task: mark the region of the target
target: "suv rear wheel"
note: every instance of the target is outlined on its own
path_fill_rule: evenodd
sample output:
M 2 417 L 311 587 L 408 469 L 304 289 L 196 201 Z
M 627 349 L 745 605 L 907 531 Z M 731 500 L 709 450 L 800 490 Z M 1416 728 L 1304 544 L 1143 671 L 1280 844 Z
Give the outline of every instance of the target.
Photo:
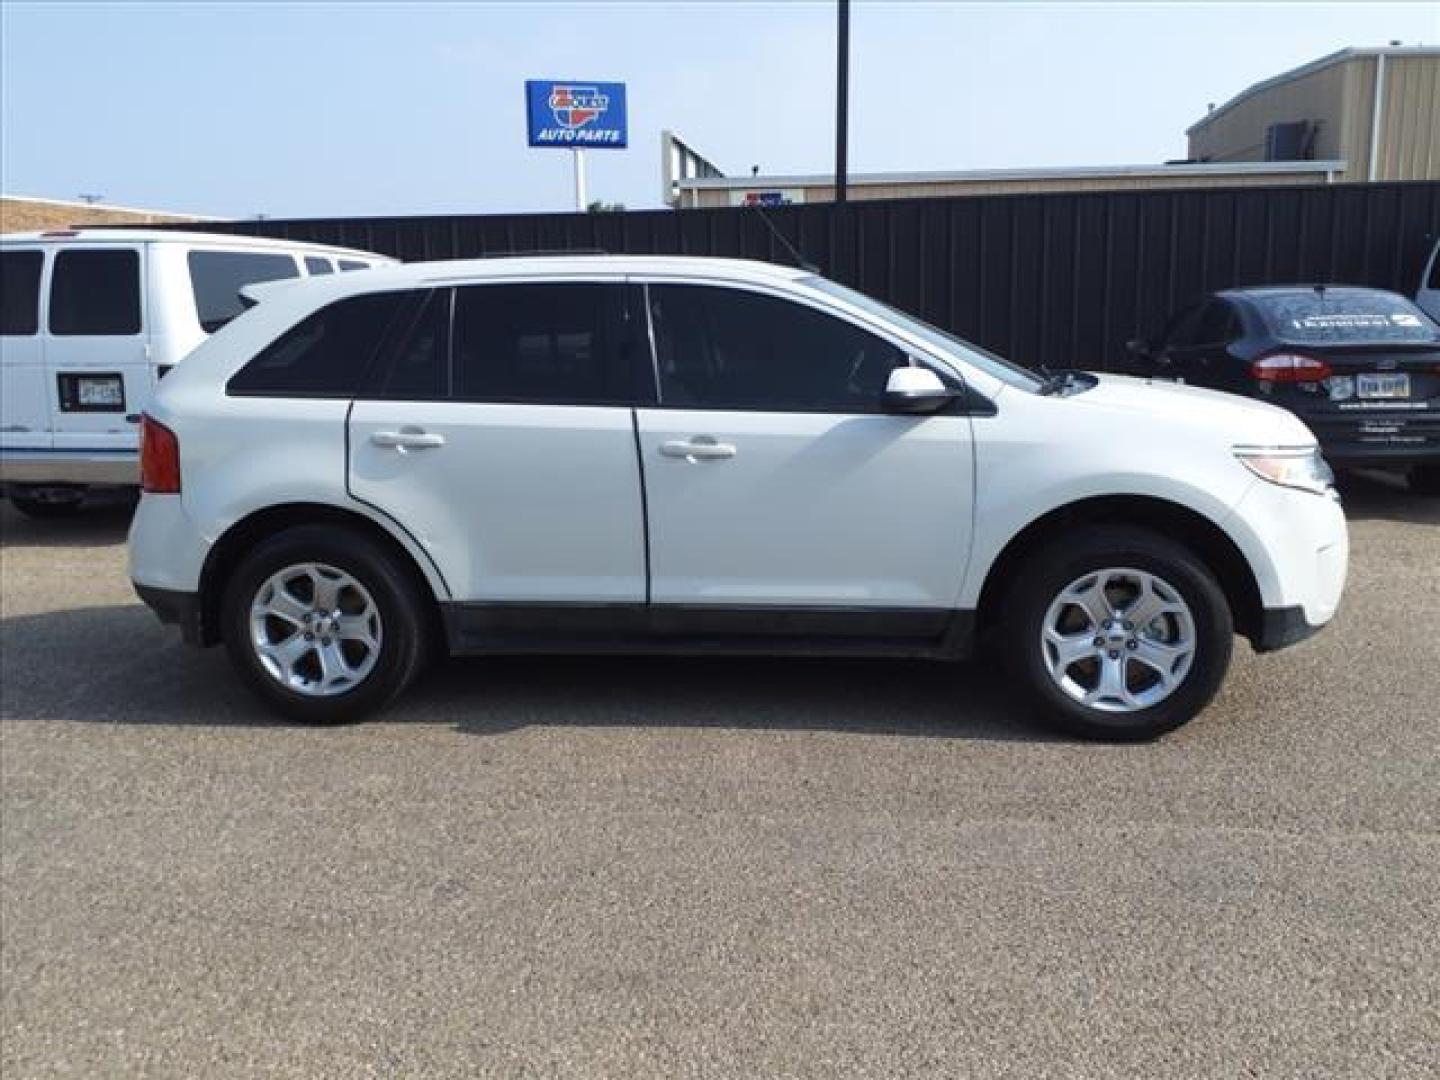
M 223 635 L 232 660 L 253 691 L 289 718 L 308 723 L 333 723 L 356 719 L 390 702 L 411 682 L 425 654 L 425 623 L 421 601 L 409 573 L 390 553 L 359 532 L 326 526 L 302 526 L 285 531 L 258 546 L 233 573 L 222 602 Z
M 1001 640 L 1008 665 L 1030 697 L 1042 721 L 1083 737 L 1117 740 L 1151 739 L 1177 728 L 1198 714 L 1213 699 L 1229 665 L 1233 635 L 1232 614 L 1214 576 L 1189 550 L 1147 530 L 1105 526 L 1051 544 L 1033 554 L 1020 569 L 1003 613 Z

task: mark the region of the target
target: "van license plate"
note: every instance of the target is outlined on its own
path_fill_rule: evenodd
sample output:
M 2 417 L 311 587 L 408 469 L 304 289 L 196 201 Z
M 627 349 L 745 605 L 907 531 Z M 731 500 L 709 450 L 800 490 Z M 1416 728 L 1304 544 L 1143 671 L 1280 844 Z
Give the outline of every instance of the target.
M 78 399 L 81 405 L 95 407 L 123 405 L 123 386 L 120 378 L 112 376 L 94 378 L 82 377 L 77 380 Z
M 1358 397 L 1369 399 L 1402 399 L 1410 397 L 1410 379 L 1408 373 L 1357 374 L 1356 388 Z

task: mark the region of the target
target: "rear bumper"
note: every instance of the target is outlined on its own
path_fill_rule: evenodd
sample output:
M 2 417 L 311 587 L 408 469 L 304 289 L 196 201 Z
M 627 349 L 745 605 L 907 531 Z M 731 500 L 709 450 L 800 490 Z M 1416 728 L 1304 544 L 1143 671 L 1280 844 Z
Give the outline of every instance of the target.
M 0 484 L 83 484 L 137 486 L 140 482 L 138 454 L 134 449 L 114 450 L 98 450 L 0 449 Z
M 1300 415 L 1315 434 L 1327 461 L 1340 466 L 1372 465 L 1394 467 L 1440 462 L 1440 411 L 1426 409 L 1407 411 L 1374 411 Z
M 132 582 L 137 595 L 156 615 L 162 624 L 179 626 L 184 642 L 193 645 L 200 645 L 204 643 L 202 608 L 198 594 L 157 588 Z

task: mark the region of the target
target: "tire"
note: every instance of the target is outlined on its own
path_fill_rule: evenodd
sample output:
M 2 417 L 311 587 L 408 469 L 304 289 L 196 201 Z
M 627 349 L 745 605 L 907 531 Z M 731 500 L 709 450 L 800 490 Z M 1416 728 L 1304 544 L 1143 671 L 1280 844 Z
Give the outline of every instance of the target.
M 1078 535 L 1062 538 L 1033 553 L 1019 568 L 1002 611 L 1000 641 L 1006 663 L 1042 723 L 1085 738 L 1119 741 L 1151 740 L 1186 724 L 1212 700 L 1228 670 L 1233 644 L 1233 614 L 1212 573 L 1188 549 L 1145 529 L 1098 525 Z M 1143 591 L 1156 617 L 1138 627 L 1125 619 Z M 1098 626 L 1088 610 L 1097 606 L 1105 617 Z
M 221 600 L 222 633 L 232 662 L 253 691 L 281 715 L 305 724 L 330 724 L 354 721 L 389 704 L 411 683 L 426 654 L 426 609 L 408 566 L 366 535 L 340 526 L 310 525 L 288 529 L 257 546 L 231 576 Z M 331 597 L 336 607 L 319 611 L 318 602 Z M 335 610 L 342 613 L 342 619 L 328 619 Z
M 30 518 L 38 520 L 50 520 L 70 518 L 76 516 L 84 503 L 83 491 L 69 498 L 53 498 L 12 492 L 9 497 L 12 504 L 19 512 Z
M 1440 465 L 1424 465 L 1412 467 L 1408 473 L 1408 484 L 1411 491 L 1416 494 L 1431 496 L 1440 496 Z

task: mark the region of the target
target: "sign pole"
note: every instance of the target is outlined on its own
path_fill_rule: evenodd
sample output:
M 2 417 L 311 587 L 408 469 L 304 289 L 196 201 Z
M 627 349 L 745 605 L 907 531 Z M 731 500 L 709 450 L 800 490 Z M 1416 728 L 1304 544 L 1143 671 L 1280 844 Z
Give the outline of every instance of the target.
M 576 212 L 585 212 L 587 208 L 586 185 L 584 157 L 583 149 L 576 148 L 573 151 Z

